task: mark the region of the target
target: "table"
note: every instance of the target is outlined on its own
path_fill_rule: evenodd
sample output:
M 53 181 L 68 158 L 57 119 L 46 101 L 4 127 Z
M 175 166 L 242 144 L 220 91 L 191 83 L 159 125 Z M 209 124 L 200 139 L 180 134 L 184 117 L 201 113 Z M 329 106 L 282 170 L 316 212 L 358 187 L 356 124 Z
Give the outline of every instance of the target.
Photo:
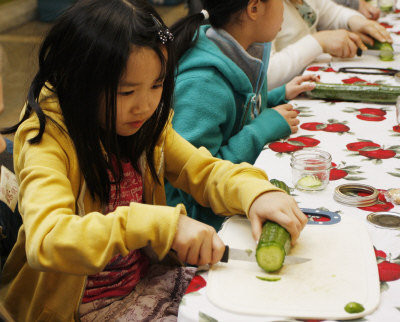
M 396 120 L 395 106 L 369 103 L 337 102 L 300 98 L 290 102 L 299 113 L 300 125 L 299 132 L 290 137 L 291 141 L 283 140 L 267 145 L 254 164 L 265 171 L 270 177 L 282 180 L 293 188 L 290 164 L 291 150 L 304 148 L 311 144 L 318 148 L 329 152 L 332 156 L 333 166 L 328 187 L 317 194 L 294 190 L 295 198 L 301 208 L 322 208 L 351 217 L 367 227 L 372 243 L 376 249 L 377 261 L 381 282 L 381 303 L 374 313 L 365 317 L 362 321 L 400 321 L 400 230 L 381 229 L 368 223 L 365 216 L 374 211 L 388 211 L 400 213 L 400 207 L 388 202 L 383 194 L 386 189 L 400 187 L 400 127 Z M 183 297 L 179 310 L 178 321 L 289 321 L 281 317 L 262 317 L 233 314 L 218 308 L 208 301 L 206 294 L 207 273 L 201 273 L 190 286 L 190 292 Z M 364 66 L 400 69 L 400 53 L 393 62 L 381 62 L 376 56 L 365 56 L 349 60 L 338 60 L 324 54 L 304 72 L 320 74 L 322 82 L 337 83 L 350 83 L 354 82 L 400 85 L 391 76 L 384 76 L 335 73 L 338 68 L 348 66 Z M 371 185 L 381 190 L 379 203 L 365 209 L 350 207 L 338 203 L 332 198 L 335 187 L 346 182 L 354 182 Z M 385 16 L 380 21 L 388 26 L 393 36 L 395 49 L 400 51 L 400 13 Z

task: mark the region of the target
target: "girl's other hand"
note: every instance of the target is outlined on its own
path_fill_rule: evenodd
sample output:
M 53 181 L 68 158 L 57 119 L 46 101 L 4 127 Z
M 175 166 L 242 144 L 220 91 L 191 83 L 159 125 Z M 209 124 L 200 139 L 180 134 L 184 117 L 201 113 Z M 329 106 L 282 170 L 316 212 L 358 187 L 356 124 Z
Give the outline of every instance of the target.
M 217 234 L 214 228 L 184 215 L 180 215 L 176 233 L 172 245 L 172 249 L 176 251 L 179 259 L 188 264 L 200 266 L 200 265 L 213 264 L 219 262 L 223 255 L 225 248 L 224 244 Z
M 314 81 L 315 82 L 317 82 L 321 79 L 318 75 L 312 74 L 307 74 L 309 75 L 298 76 L 294 78 L 286 84 L 286 99 L 289 100 L 293 99 L 302 93 L 314 89 L 315 85 Z
M 382 26 L 378 22 L 370 20 L 360 16 L 354 16 L 349 19 L 348 24 L 349 28 L 354 32 L 362 34 L 366 37 L 369 37 L 371 41 L 367 43 L 373 45 L 373 39 L 377 39 L 381 42 L 387 42 L 392 43 L 393 41 L 391 37 L 389 32 Z
M 259 239 L 261 234 L 263 223 L 267 220 L 274 221 L 286 229 L 290 233 L 292 245 L 295 243 L 299 236 L 301 231 L 305 226 L 307 222 L 307 217 L 300 209 L 294 199 L 294 198 L 283 192 L 277 191 L 270 192 L 267 192 L 259 196 L 253 203 L 250 208 L 248 216 L 251 223 L 253 237 L 257 242 Z
M 358 11 L 366 17 L 367 19 L 376 20 L 380 17 L 380 13 L 381 13 L 380 9 L 368 3 L 364 0 L 359 0 L 359 7 Z
M 357 47 L 363 50 L 367 50 L 367 48 L 362 41 L 359 35 L 355 33 L 345 30 L 341 29 L 339 30 L 328 30 L 316 32 L 313 36 L 319 43 L 322 48 L 324 53 L 327 53 L 335 57 L 346 58 L 350 58 L 355 56 L 357 52 Z M 362 18 L 364 20 L 368 19 Z
M 290 104 L 285 104 L 274 107 L 273 109 L 277 111 L 287 122 L 290 127 L 292 135 L 298 131 L 298 125 L 300 122 L 297 117 L 297 115 L 298 115 L 296 111 L 294 111 L 293 106 Z

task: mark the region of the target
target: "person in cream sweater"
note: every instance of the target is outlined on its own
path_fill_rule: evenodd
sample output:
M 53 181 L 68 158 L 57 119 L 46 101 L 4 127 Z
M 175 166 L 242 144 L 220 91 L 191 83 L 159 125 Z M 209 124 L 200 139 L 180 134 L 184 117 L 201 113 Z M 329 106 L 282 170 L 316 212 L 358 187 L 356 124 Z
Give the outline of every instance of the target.
M 269 66 L 268 75 L 268 88 L 271 89 L 280 86 L 297 75 L 301 74 L 305 67 L 321 54 L 326 53 L 336 57 L 346 58 L 355 56 L 358 47 L 366 51 L 365 43 L 373 45 L 374 38 L 382 42 L 388 41 L 392 42 L 390 35 L 385 28 L 375 21 L 367 19 L 357 11 L 341 6 L 330 0 L 283 0 L 284 6 L 284 18 L 281 30 L 273 42 L 272 55 Z

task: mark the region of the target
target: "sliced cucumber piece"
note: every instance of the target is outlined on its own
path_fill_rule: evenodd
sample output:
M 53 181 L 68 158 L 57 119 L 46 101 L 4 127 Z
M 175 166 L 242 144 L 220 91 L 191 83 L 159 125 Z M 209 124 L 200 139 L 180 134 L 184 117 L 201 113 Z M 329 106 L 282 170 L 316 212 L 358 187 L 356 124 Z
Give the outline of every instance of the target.
M 356 302 L 350 302 L 344 307 L 345 311 L 352 314 L 355 313 L 359 313 L 364 311 L 365 310 L 363 306 L 360 304 Z
M 394 57 L 393 51 L 385 50 L 381 50 L 380 53 L 379 57 L 381 61 L 392 61 L 394 60 L 393 56 Z
M 257 276 L 255 277 L 263 281 L 272 281 L 270 282 L 277 281 L 278 281 L 282 278 L 278 276 Z
M 322 183 L 322 182 L 317 176 L 311 175 L 307 175 L 303 177 L 297 182 L 297 184 L 298 188 L 309 189 L 315 189 L 321 187 Z

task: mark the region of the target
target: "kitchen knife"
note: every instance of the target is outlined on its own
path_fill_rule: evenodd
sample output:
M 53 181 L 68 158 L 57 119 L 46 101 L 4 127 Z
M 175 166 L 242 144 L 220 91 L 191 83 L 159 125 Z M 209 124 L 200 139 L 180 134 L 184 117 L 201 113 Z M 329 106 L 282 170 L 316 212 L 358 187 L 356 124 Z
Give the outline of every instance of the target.
M 255 251 L 250 250 L 246 250 L 231 248 L 227 245 L 226 244 L 224 253 L 221 262 L 225 262 L 226 263 L 230 260 L 236 260 L 245 261 L 256 262 Z M 289 256 L 285 256 L 284 265 L 298 264 L 306 262 L 311 260 L 311 259 L 299 257 L 288 255 Z
M 381 60 L 385 61 L 389 61 L 393 60 L 393 56 L 399 53 L 397 50 L 390 50 L 384 49 L 380 50 L 376 49 L 369 49 L 362 51 L 359 47 L 357 50 L 357 56 L 359 56 L 359 57 L 365 54 L 371 55 L 374 56 L 378 56 Z

